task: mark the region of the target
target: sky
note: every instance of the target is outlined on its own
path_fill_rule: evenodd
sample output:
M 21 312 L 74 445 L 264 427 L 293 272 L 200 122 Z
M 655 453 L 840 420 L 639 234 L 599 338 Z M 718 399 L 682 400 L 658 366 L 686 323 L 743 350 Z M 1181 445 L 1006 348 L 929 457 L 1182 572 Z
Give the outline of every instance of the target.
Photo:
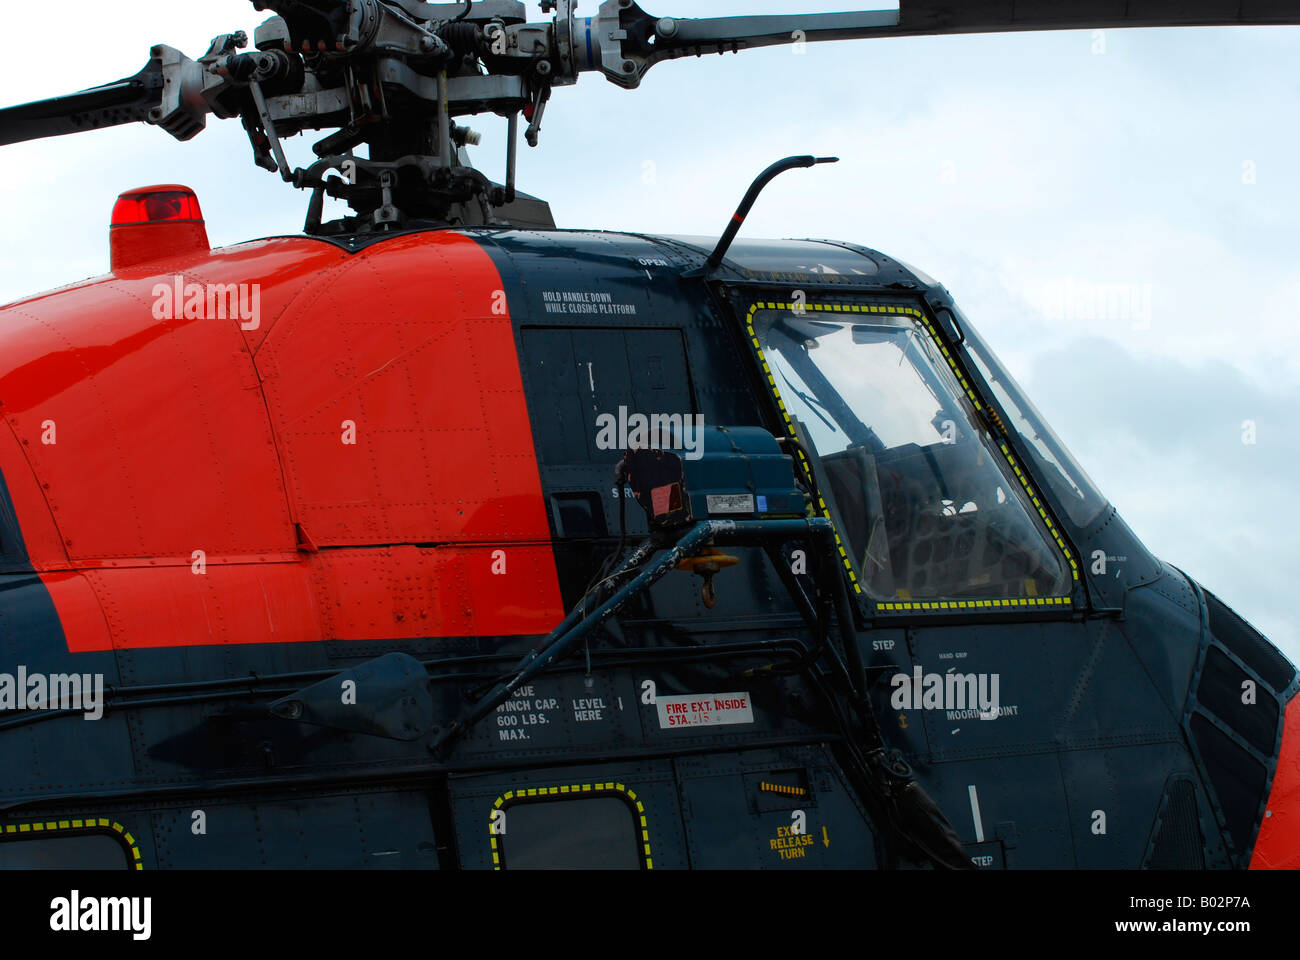
M 537 149 L 520 148 L 519 188 L 549 200 L 559 226 L 717 236 L 752 178 L 771 161 L 790 154 L 835 155 L 841 163 L 786 173 L 764 191 L 741 236 L 831 238 L 862 243 L 916 266 L 944 284 L 1100 488 L 1151 550 L 1213 591 L 1300 663 L 1300 632 L 1289 604 L 1300 485 L 1300 357 L 1293 351 L 1300 273 L 1297 99 L 1300 27 L 1050 32 L 1038 34 L 890 39 L 775 48 L 661 63 L 631 92 L 591 74 L 553 93 Z M 107 271 L 109 211 L 119 191 L 151 183 L 182 182 L 198 191 L 214 246 L 301 229 L 307 199 L 256 167 L 238 121 L 210 121 L 207 130 L 184 145 L 144 124 L 0 148 L 0 200 L 18 228 L 0 248 L 0 302 Z M 254 27 L 265 17 L 242 0 L 65 2 L 59 6 L 69 21 L 96 26 L 61 39 L 57 57 L 36 39 L 48 34 L 48 15 L 32 4 L 6 11 L 8 46 L 0 63 L 0 103 L 13 104 L 63 94 L 133 74 L 147 61 L 150 44 L 165 42 L 197 58 L 215 34 Z M 658 16 L 709 16 L 854 9 L 853 3 L 766 0 L 645 1 Z M 467 121 L 484 135 L 474 162 L 498 180 L 504 168 L 504 120 L 487 116 Z M 309 158 L 310 138 L 288 141 L 291 164 Z

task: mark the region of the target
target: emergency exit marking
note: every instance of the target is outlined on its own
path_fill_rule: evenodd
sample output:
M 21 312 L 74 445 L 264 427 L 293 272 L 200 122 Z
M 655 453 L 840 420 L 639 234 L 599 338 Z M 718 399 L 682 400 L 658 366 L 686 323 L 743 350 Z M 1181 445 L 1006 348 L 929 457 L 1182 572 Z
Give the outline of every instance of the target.
M 815 834 L 804 832 L 797 832 L 794 825 L 789 826 L 778 826 L 775 836 L 769 838 L 769 850 L 777 855 L 779 859 L 785 861 L 806 858 L 809 851 L 816 849 L 815 845 L 817 841 Z M 825 845 L 829 846 L 829 840 Z
M 753 723 L 753 712 L 748 692 L 717 693 L 680 697 L 657 697 L 656 704 L 661 728 L 670 728 Z
M 792 811 L 792 823 L 788 826 L 782 825 L 777 827 L 775 835 L 769 838 L 769 851 L 775 854 L 782 861 L 805 859 L 820 846 L 828 849 L 831 845 L 828 828 L 824 824 L 818 833 L 816 829 L 808 830 L 805 810 Z

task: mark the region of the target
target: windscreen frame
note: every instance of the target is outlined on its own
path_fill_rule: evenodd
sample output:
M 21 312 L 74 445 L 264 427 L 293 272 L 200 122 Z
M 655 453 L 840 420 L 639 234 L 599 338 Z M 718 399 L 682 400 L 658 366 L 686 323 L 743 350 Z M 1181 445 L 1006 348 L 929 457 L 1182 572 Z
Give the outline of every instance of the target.
M 810 442 L 807 434 L 795 427 L 753 321 L 760 310 L 789 311 L 809 320 L 820 314 L 826 322 L 849 324 L 853 314 L 904 315 L 913 319 L 948 365 L 987 434 L 1038 515 L 1026 514 L 1061 554 L 1069 578 L 1063 591 L 1050 597 L 1003 597 L 983 599 L 877 599 L 865 588 L 858 565 L 841 536 L 843 524 L 830 489 L 805 456 L 798 457 L 805 478 L 816 492 L 814 511 L 830 520 L 835 528 L 835 544 L 849 589 L 864 616 L 908 620 L 950 616 L 958 612 L 1009 616 L 1062 617 L 1087 604 L 1076 554 L 1046 499 L 1042 496 L 997 415 L 973 385 L 981 382 L 967 375 L 957 347 L 950 343 L 935 320 L 920 304 L 865 293 L 797 292 L 793 301 L 787 293 L 768 297 L 753 289 L 737 291 L 736 309 L 743 319 L 744 332 L 767 396 L 783 425 L 780 431 L 805 448 Z

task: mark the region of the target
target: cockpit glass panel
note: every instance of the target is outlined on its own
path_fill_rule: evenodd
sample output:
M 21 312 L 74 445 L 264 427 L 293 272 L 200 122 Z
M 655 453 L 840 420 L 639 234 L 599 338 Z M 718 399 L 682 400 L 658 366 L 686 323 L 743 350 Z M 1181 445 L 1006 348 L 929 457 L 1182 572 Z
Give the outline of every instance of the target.
M 1072 521 L 1080 527 L 1087 527 L 1102 511 L 1108 502 L 1092 481 L 978 334 L 963 317 L 962 325 L 965 332 L 967 349 L 1005 414 L 1010 428 L 1016 431 L 1024 442 L 1024 449 L 1034 462 L 1037 474 L 1052 490 Z
M 918 319 L 904 313 L 856 313 L 846 317 L 808 307 L 758 309 L 751 320 L 779 397 L 817 454 L 842 538 L 869 595 L 880 601 L 1040 598 L 1032 603 L 1069 596 L 1073 576 L 1060 546 L 1049 533 L 1022 482 L 977 415 L 932 336 Z
M 738 268 L 743 275 L 753 278 L 777 276 L 801 276 L 809 278 L 843 277 L 849 279 L 874 276 L 880 272 L 880 266 L 864 252 L 859 252 L 824 241 L 747 239 L 737 238 L 728 251 L 727 260 Z M 705 255 L 711 253 L 717 243 L 717 237 L 689 236 L 674 236 L 669 239 L 692 246 Z

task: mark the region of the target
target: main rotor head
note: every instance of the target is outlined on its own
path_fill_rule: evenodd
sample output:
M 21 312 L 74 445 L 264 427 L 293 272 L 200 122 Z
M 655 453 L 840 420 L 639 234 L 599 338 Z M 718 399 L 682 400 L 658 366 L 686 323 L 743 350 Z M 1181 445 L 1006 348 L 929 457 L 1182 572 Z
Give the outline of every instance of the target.
M 526 142 L 536 147 L 552 89 L 571 84 L 584 72 L 600 73 L 620 87 L 635 89 L 651 66 L 665 60 L 779 44 L 889 36 L 1082 28 L 1300 22 L 1300 2 L 1277 0 L 1248 11 L 1234 0 L 1186 0 L 1173 9 L 1130 12 L 1125 4 L 1062 5 L 1052 0 L 1020 0 L 1013 6 L 997 0 L 902 0 L 898 10 L 702 19 L 659 18 L 646 14 L 634 0 L 603 0 L 593 17 L 576 17 L 577 0 L 540 0 L 549 21 L 529 23 L 521 0 L 472 0 L 434 4 L 418 0 L 252 0 L 254 8 L 275 14 L 255 29 L 251 51 L 244 31 L 219 35 L 197 61 L 164 44 L 153 46 L 148 64 L 133 77 L 80 93 L 0 110 L 0 145 L 135 121 L 155 124 L 182 141 L 203 131 L 208 116 L 242 119 L 256 163 L 311 194 L 305 230 L 310 233 L 361 233 L 396 229 L 409 222 L 506 223 L 539 215 L 515 189 L 517 138 L 522 117 Z M 506 184 L 495 184 L 471 166 L 463 148 L 479 140 L 458 118 L 490 112 L 508 118 Z M 306 167 L 290 168 L 280 140 L 310 130 L 331 131 L 312 146 L 317 159 Z M 357 214 L 324 225 L 322 213 L 325 196 L 346 201 Z

